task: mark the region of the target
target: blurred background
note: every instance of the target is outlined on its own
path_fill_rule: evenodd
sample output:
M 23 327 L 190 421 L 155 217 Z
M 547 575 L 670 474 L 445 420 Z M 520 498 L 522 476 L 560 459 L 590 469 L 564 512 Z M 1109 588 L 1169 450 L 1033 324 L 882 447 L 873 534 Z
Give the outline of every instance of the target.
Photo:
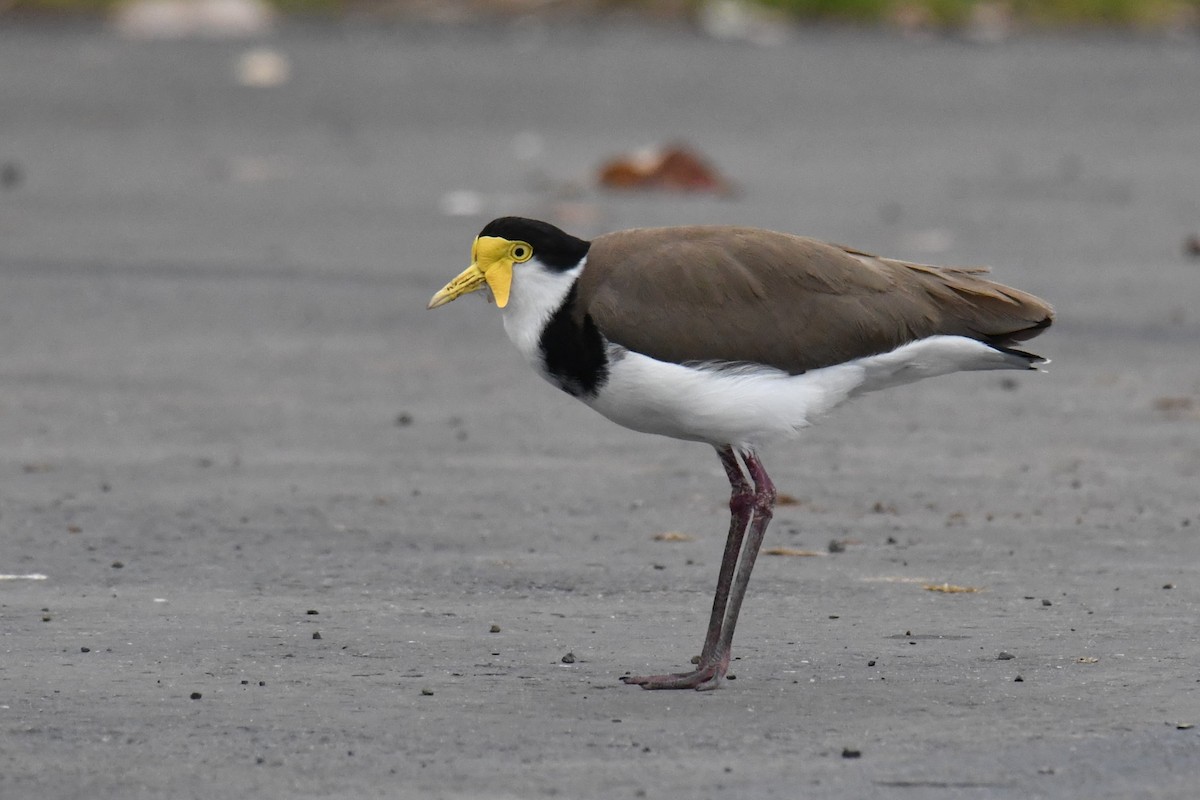
M 690 760 L 646 785 L 701 788 L 725 780 L 717 752 L 776 761 L 737 771 L 792 797 L 798 772 L 855 740 L 869 745 L 853 796 L 872 796 L 880 763 L 900 775 L 925 759 L 986 763 L 1005 747 L 1016 778 L 1042 787 L 1045 753 L 1076 752 L 1078 730 L 1115 736 L 1092 756 L 1092 784 L 1065 776 L 1049 794 L 1101 797 L 1114 773 L 1194 790 L 1195 757 L 1176 772 L 1159 769 L 1157 738 L 1140 751 L 1120 731 L 1158 731 L 1194 684 L 1197 545 L 1200 438 L 1200 5 L 1194 0 L 840 0 L 587 2 L 435 0 L 0 0 L 0 564 L 6 676 L 19 690 L 0 769 L 19 791 L 57 781 L 43 796 L 206 796 L 212 785 L 241 786 L 259 762 L 302 764 L 318 788 L 379 787 L 429 754 L 424 779 L 485 797 L 497 784 L 524 798 L 556 788 L 498 752 L 559 760 L 568 786 L 607 786 L 615 727 Z M 992 265 L 996 278 L 1053 301 L 1059 321 L 1032 349 L 1053 358 L 1050 375 L 945 378 L 853 404 L 767 459 L 777 484 L 797 501 L 777 514 L 772 540 L 823 551 L 831 539 L 852 544 L 830 559 L 765 559 L 748 602 L 771 596 L 738 631 L 748 646 L 781 651 L 803 639 L 815 663 L 836 664 L 853 639 L 864 662 L 896 641 L 908 618 L 979 636 L 959 658 L 928 658 L 899 705 L 884 684 L 850 682 L 793 700 L 746 703 L 777 714 L 767 742 L 758 716 L 711 752 L 672 739 L 644 695 L 622 697 L 624 711 L 597 710 L 555 684 L 568 646 L 597 682 L 651 658 L 667 636 L 700 631 L 727 510 L 718 462 L 696 446 L 624 432 L 537 381 L 504 338 L 494 309 L 471 299 L 428 313 L 427 299 L 466 265 L 473 237 L 491 217 L 512 214 L 543 217 L 582 237 L 625 227 L 720 222 L 789 230 L 916 262 Z M 1012 675 L 978 683 L 953 671 L 986 646 L 989 671 L 997 649 L 1046 655 L 1020 665 L 1029 702 L 1012 701 Z M 907 571 L 941 582 L 987 587 L 967 614 L 908 584 L 866 581 Z M 219 785 L 188 760 L 195 747 L 247 773 Z M 705 540 L 668 551 L 650 535 L 677 529 Z M 467 754 L 457 763 L 428 753 L 447 740 Z M 907 708 L 956 701 L 952 719 Z M 1073 664 L 1101 659 L 1086 690 Z M 1174 662 L 1108 658 L 1170 650 Z M 416 680 L 439 681 L 435 699 L 412 690 Z M 1048 739 L 1019 751 L 1030 730 Z

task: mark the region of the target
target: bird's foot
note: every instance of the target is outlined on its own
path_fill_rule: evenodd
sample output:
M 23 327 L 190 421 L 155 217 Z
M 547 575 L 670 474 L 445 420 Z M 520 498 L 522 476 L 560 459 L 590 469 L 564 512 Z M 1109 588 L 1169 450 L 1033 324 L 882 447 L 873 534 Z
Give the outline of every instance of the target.
M 670 689 L 693 689 L 699 691 L 709 691 L 718 688 L 728 669 L 729 657 L 727 653 L 723 658 L 713 659 L 706 663 L 701 663 L 696 670 L 684 673 L 675 673 L 646 676 L 634 676 L 628 675 L 621 678 L 622 682 L 631 685 L 638 685 L 647 690 Z

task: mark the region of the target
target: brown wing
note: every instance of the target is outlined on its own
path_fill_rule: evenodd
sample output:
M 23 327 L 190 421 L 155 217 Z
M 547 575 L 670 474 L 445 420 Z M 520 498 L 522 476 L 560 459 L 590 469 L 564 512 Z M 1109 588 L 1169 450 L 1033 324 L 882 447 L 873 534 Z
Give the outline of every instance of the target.
M 576 315 L 589 315 L 607 339 L 657 359 L 676 363 L 713 360 L 762 363 L 796 373 L 886 351 L 913 340 L 937 334 L 956 334 L 1003 346 L 1032 336 L 1051 324 L 1053 309 L 1039 298 L 981 278 L 981 269 L 941 268 L 885 259 L 808 238 L 749 228 L 705 226 L 630 230 L 596 237 L 578 287 Z

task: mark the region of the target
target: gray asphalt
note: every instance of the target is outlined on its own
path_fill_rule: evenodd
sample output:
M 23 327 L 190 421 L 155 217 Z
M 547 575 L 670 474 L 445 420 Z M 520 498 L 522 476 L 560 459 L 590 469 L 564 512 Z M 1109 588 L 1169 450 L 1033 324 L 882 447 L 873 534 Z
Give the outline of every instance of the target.
M 0 31 L 0 566 L 0 778 L 6 798 L 258 797 L 1192 798 L 1200 768 L 1200 412 L 1200 264 L 1182 254 L 1183 239 L 1200 231 L 1200 47 L 1195 40 L 1028 37 L 993 46 L 811 30 L 776 48 L 715 43 L 677 26 L 521 22 L 459 27 L 290 26 L 264 44 L 290 58 L 292 79 L 272 89 L 237 85 L 234 64 L 253 42 L 123 42 L 101 28 L 9 22 Z M 766 543 L 823 555 L 760 558 L 735 642 L 734 679 L 716 693 L 651 693 L 618 683 L 625 672 L 683 666 L 700 646 L 726 522 L 726 483 L 711 450 L 616 428 L 534 377 L 503 337 L 494 307 L 469 300 L 427 313 L 426 299 L 466 264 L 472 237 L 488 218 L 511 212 L 550 218 L 583 235 L 635 225 L 733 221 L 799 232 L 915 260 L 993 265 L 997 277 L 1054 301 L 1060 322 L 1032 348 L 1054 359 L 1048 375 L 959 375 L 862 399 L 764 459 L 792 504 L 781 508 Z M 606 195 L 589 185 L 593 168 L 612 153 L 679 138 L 701 150 L 742 189 L 736 199 Z M 922 588 L 947 583 L 982 591 L 947 595 Z

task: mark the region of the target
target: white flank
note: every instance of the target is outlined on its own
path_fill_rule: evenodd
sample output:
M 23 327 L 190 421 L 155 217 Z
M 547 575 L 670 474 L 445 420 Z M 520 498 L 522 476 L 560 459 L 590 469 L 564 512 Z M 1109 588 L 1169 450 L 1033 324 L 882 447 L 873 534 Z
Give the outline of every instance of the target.
M 904 345 L 893 351 L 795 375 L 759 365 L 680 365 L 660 361 L 610 345 L 609 380 L 595 398 L 580 398 L 612 421 L 635 430 L 719 445 L 729 444 L 740 449 L 756 449 L 776 440 L 794 437 L 817 417 L 858 394 L 963 370 L 1028 368 L 1027 362 L 967 337 L 936 336 Z

